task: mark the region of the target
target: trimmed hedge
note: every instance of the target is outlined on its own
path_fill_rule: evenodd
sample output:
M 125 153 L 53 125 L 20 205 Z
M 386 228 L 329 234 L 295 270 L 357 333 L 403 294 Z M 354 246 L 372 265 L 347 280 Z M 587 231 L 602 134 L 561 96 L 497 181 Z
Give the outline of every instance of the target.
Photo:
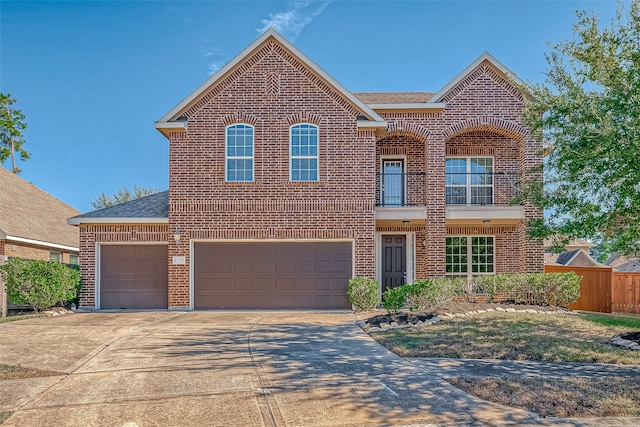
M 18 304 L 29 304 L 36 312 L 47 308 L 75 300 L 81 287 L 81 276 L 78 270 L 61 263 L 36 260 L 29 260 L 17 258 L 11 258 L 4 264 L 0 266 L 0 272 L 6 285 L 9 300 Z
M 414 283 L 386 290 L 383 295 L 383 306 L 390 313 L 396 313 L 405 307 L 411 310 L 427 311 L 450 303 L 456 298 L 464 298 L 468 300 L 473 300 L 480 296 L 485 296 L 489 302 L 494 302 L 498 294 L 502 300 L 520 304 L 541 305 L 551 305 L 566 307 L 580 296 L 580 289 L 581 277 L 572 272 L 567 273 L 529 273 L 488 275 L 478 276 L 468 280 L 464 278 L 443 278 L 419 280 Z
M 378 305 L 380 304 L 380 300 L 379 283 L 375 280 L 364 277 L 355 277 L 349 280 L 348 291 L 348 295 L 349 299 L 356 310 L 357 311 L 365 311 L 374 309 Z

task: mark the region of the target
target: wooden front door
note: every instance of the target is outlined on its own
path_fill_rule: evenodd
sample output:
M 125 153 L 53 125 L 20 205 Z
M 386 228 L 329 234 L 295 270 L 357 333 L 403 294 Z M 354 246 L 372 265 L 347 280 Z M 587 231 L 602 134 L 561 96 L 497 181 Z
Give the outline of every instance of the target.
M 382 292 L 388 288 L 394 288 L 405 284 L 406 278 L 406 236 L 402 235 L 382 235 Z

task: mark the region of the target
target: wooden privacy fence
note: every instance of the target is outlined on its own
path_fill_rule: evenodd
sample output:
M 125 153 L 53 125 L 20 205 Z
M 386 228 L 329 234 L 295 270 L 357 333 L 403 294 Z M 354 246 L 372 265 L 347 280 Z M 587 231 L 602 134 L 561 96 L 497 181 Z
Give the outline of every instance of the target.
M 614 312 L 635 313 L 640 313 L 640 272 L 614 272 L 612 274 L 612 308 Z
M 582 277 L 581 286 L 581 295 L 576 302 L 572 303 L 568 307 L 573 310 L 579 310 L 610 313 L 612 312 L 612 268 L 608 267 L 577 267 L 557 265 L 545 265 L 545 273 L 560 273 L 573 272 Z

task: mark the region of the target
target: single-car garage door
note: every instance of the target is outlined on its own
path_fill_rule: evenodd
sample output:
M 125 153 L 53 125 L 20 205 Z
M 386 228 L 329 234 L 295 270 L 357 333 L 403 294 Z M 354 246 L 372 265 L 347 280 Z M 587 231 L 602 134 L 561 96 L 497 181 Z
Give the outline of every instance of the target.
M 352 242 L 226 242 L 224 243 L 194 243 L 194 309 L 230 308 L 267 309 L 275 308 L 304 309 L 318 309 L 351 308 L 347 295 L 348 282 L 352 275 Z
M 168 305 L 168 245 L 100 245 L 100 309 L 166 309 Z

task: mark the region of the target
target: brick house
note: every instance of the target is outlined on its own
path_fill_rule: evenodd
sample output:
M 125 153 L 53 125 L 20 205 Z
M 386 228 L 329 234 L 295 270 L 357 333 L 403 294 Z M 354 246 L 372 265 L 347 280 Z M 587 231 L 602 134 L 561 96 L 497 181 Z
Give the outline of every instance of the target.
M 79 233 L 78 228 L 67 224 L 67 219 L 71 216 L 79 214 L 80 212 L 3 167 L 0 167 L 0 260 L 6 257 L 11 257 L 62 262 L 69 264 L 78 264 L 79 244 Z
M 169 191 L 69 219 L 81 229 L 82 306 L 101 308 L 157 308 L 182 309 L 236 308 L 348 308 L 347 281 L 352 276 L 376 277 L 384 288 L 429 277 L 543 270 L 543 245 L 526 237 L 525 220 L 543 215 L 531 206 L 508 204 L 517 193 L 521 173 L 541 163 L 540 144 L 532 139 L 520 119 L 523 97 L 517 86 L 521 81 L 486 52 L 436 93 L 351 93 L 274 30 L 267 31 L 157 122 L 155 126 L 169 141 Z

